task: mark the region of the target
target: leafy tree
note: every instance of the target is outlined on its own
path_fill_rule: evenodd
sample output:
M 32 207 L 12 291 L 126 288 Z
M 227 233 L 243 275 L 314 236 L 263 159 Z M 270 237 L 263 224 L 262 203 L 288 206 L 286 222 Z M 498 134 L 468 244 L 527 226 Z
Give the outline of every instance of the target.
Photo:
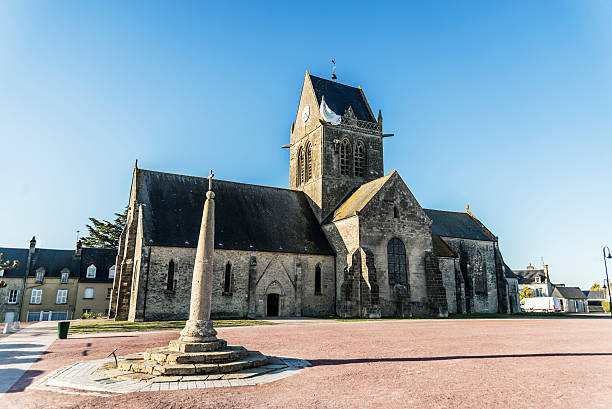
M 534 297 L 534 291 L 530 288 L 525 285 L 524 285 L 522 290 L 520 291 L 519 292 L 521 302 L 524 298 L 530 298 Z
M 89 218 L 91 224 L 87 224 L 86 226 L 90 234 L 81 239 L 83 245 L 87 247 L 117 248 L 119 244 L 119 239 L 123 229 L 125 227 L 127 218 L 127 206 L 122 214 L 116 212 L 114 221 L 100 220 L 93 218 Z
M 599 283 L 595 283 L 591 286 L 590 290 L 597 291 L 603 290 L 602 289 L 602 288 Z

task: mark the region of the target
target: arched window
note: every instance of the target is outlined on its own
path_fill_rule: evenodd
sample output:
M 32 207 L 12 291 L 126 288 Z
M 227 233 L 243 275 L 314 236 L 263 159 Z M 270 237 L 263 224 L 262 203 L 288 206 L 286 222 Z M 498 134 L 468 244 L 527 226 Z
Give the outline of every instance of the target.
M 168 266 L 167 283 L 167 290 L 172 291 L 174 290 L 174 282 L 175 264 L 172 258 L 169 262 Z
M 306 147 L 305 155 L 306 167 L 306 175 L 305 180 L 308 181 L 312 179 L 312 144 L 309 142 Z
M 315 294 L 321 294 L 321 269 L 320 265 L 317 265 L 315 269 L 315 284 L 314 282 L 315 290 Z
M 350 164 L 351 154 L 352 153 L 351 148 L 351 143 L 346 139 L 342 141 L 340 149 L 340 175 L 351 176 L 351 168 Z
M 115 277 L 116 267 L 115 265 L 114 265 L 110 267 L 109 270 L 108 278 L 110 279 Z
M 86 278 L 95 278 L 96 276 L 96 267 L 94 264 L 90 264 L 92 265 L 89 265 L 86 271 Z
M 224 293 L 231 293 L 231 263 L 228 261 L 225 267 L 224 280 Z
M 393 238 L 388 243 L 387 249 L 388 267 L 388 279 L 390 288 L 393 288 L 397 284 L 401 284 L 405 285 L 408 283 L 407 272 L 406 251 L 403 242 L 397 238 Z
M 355 177 L 365 177 L 366 173 L 366 153 L 364 144 L 360 141 L 358 141 L 355 147 L 354 158 Z
M 304 176 L 305 171 L 304 166 L 304 151 L 303 147 L 300 147 L 298 151 L 297 165 L 296 180 L 296 185 L 299 186 L 304 183 Z

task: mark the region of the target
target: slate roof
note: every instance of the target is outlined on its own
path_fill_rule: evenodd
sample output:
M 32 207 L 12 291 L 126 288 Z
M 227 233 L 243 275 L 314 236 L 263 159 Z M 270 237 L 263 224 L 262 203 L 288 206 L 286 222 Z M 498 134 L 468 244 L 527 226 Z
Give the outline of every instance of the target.
M 587 298 L 580 288 L 576 287 L 555 287 L 552 292 L 550 296 L 555 296 L 560 298 L 569 299 L 585 299 Z
M 337 209 L 333 213 L 330 219 L 325 222 L 338 221 L 355 215 L 355 213 L 361 211 L 374 196 L 384 185 L 396 171 L 389 174 L 369 182 L 362 185 L 345 199 Z
M 519 276 L 512 271 L 509 266 L 507 266 L 504 262 L 504 274 L 506 278 L 509 278 L 520 279 L 520 276 Z
M 349 86 L 322 78 L 310 75 L 310 79 L 319 105 L 321 104 L 322 96 L 325 96 L 325 101 L 329 108 L 333 110 L 338 115 L 344 115 L 348 108 L 352 107 L 354 113 L 357 119 L 370 122 L 377 122 L 369 106 L 361 89 Z
M 515 274 L 519 276 L 519 284 L 539 284 L 546 283 L 546 277 L 545 273 L 543 269 L 528 269 L 524 270 L 512 270 Z M 541 279 L 541 283 L 535 283 L 535 277 L 540 275 Z
M 298 191 L 218 180 L 213 180 L 213 189 L 215 196 L 215 248 L 220 249 L 333 255 L 333 251 L 311 209 L 303 192 Z M 144 213 L 143 224 L 145 239 L 153 245 L 175 247 L 196 247 L 200 228 L 205 195 L 208 190 L 208 180 L 204 178 L 137 169 L 136 178 L 136 201 L 143 205 Z
M 81 253 L 80 282 L 85 282 L 112 283 L 114 279 L 108 277 L 110 268 L 115 265 L 117 254 L 117 249 L 97 248 L 82 248 Z M 96 278 L 87 278 L 86 276 L 87 268 L 92 264 L 96 266 Z
M 432 238 L 434 254 L 438 257 L 457 257 L 456 253 L 455 253 L 439 235 L 432 234 Z
M 80 270 L 78 260 L 75 256 L 75 250 L 61 250 L 36 248 L 36 249 L 31 262 L 30 270 L 28 274 L 29 277 L 35 277 L 37 268 L 45 267 L 45 277 L 47 278 L 52 277 L 57 278 L 61 277 L 61 272 L 64 268 L 68 268 L 70 271 L 69 278 L 79 278 Z
M 3 277 L 24 277 L 27 263 L 28 253 L 28 249 L 14 248 L 0 248 L 0 253 L 3 253 L 3 260 L 6 261 L 10 260 L 12 265 L 13 260 L 19 260 L 19 267 L 16 269 L 8 270 L 4 270 Z
M 603 290 L 584 290 L 583 292 L 588 299 L 591 300 L 591 299 L 596 300 L 607 299 L 608 297 L 607 291 Z
M 427 215 L 432 221 L 432 233 L 444 237 L 449 237 L 489 241 L 495 241 L 496 237 L 481 223 L 467 213 L 454 212 L 428 209 L 423 209 Z

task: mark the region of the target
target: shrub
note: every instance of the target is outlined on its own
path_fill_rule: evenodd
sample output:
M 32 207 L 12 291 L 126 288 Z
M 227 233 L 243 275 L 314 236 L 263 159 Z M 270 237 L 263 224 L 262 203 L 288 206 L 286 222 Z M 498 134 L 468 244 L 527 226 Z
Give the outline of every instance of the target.
M 605 312 L 610 312 L 610 302 L 608 301 L 602 301 L 602 306 Z

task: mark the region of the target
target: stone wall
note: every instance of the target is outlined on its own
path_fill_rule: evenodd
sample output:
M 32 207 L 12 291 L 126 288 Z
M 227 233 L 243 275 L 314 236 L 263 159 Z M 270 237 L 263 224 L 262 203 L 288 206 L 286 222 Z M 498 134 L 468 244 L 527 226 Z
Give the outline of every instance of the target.
M 455 259 L 448 257 L 438 257 L 439 267 L 441 271 L 446 292 L 446 297 L 449 313 L 458 313 L 457 305 L 458 307 L 457 297 L 459 296 L 461 301 L 461 282 L 457 283 L 457 280 L 455 268 Z
M 319 315 L 334 314 L 335 269 L 333 256 L 223 250 L 216 249 L 213 264 L 213 275 L 212 317 L 261 317 L 266 315 L 266 298 L 268 294 L 280 294 L 280 316 Z M 133 294 L 139 294 L 132 302 L 134 313 L 130 312 L 130 319 L 151 321 L 156 320 L 184 319 L 188 318 L 195 248 L 165 247 L 153 246 L 150 250 L 150 257 L 148 273 L 143 269 Z M 172 290 L 167 290 L 168 267 L 170 260 L 174 261 L 174 281 Z M 321 294 L 315 294 L 315 269 L 318 264 L 321 268 Z M 231 277 L 230 293 L 224 291 L 225 273 L 228 263 Z M 141 315 L 136 311 L 142 311 Z
M 466 312 L 498 312 L 498 305 L 496 265 L 494 245 L 494 241 L 485 241 L 447 237 L 442 238 L 454 252 L 459 255 L 459 267 L 465 283 L 465 292 L 466 308 Z M 485 285 L 484 292 L 478 291 L 478 283 L 476 275 L 477 262 L 479 251 L 482 256 L 482 267 L 485 274 L 485 279 L 483 283 Z

